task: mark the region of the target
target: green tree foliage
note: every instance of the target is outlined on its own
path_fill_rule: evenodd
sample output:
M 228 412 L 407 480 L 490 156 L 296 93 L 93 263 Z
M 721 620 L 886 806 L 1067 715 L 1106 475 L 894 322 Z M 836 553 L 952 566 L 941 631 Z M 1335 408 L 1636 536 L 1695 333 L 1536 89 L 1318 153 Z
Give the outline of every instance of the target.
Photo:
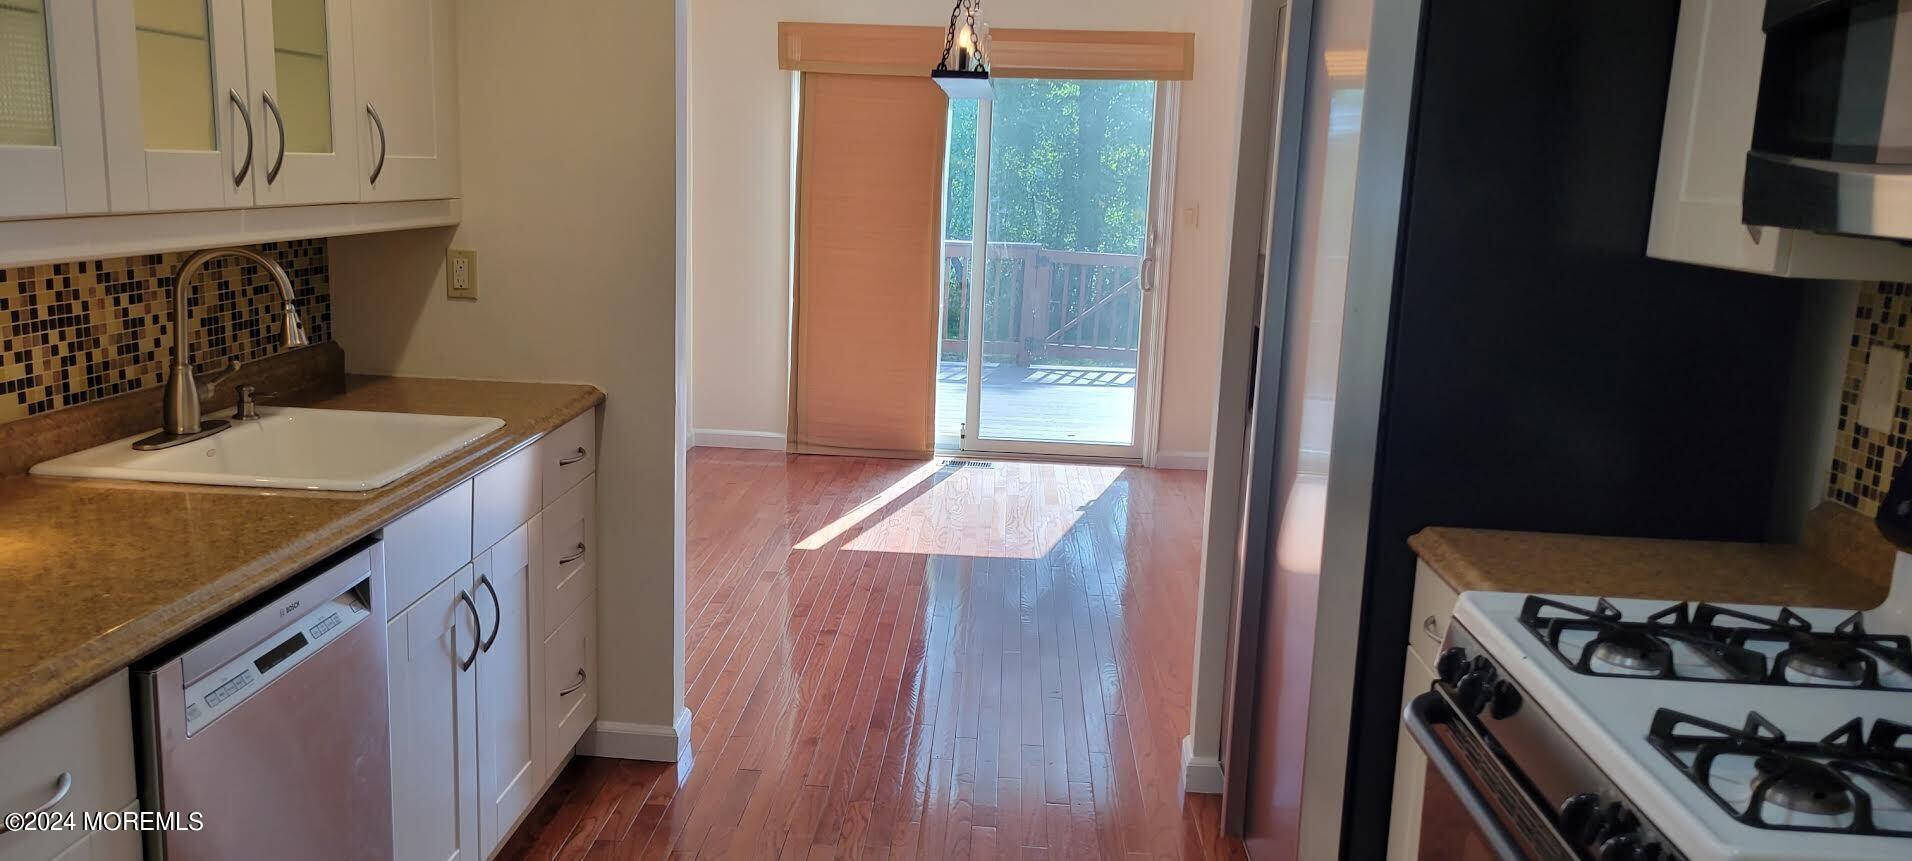
M 992 108 L 990 241 L 1038 244 L 1047 249 L 1140 254 L 1146 231 L 1155 88 L 1154 82 L 1002 79 L 995 82 Z M 977 107 L 973 101 L 953 104 L 950 129 L 946 237 L 968 240 L 972 233 Z

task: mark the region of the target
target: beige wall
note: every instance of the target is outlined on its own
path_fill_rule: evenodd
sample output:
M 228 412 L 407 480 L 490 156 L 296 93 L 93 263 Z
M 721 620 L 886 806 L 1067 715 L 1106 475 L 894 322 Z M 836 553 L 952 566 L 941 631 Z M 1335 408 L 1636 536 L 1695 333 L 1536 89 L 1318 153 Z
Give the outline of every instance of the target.
M 950 5 L 942 0 L 698 0 L 690 12 L 690 178 L 691 214 L 692 426 L 700 430 L 782 436 L 787 418 L 787 388 L 792 75 L 777 70 L 775 33 L 778 20 L 934 25 L 946 22 Z M 1033 0 L 987 7 L 987 21 L 996 26 L 1193 31 L 1197 34 L 1196 79 L 1183 85 L 1177 176 L 1177 220 L 1169 278 L 1159 450 L 1165 453 L 1207 453 L 1212 420 L 1241 81 L 1243 0 L 1166 3 L 1155 0 Z
M 464 215 L 461 227 L 333 240 L 335 318 L 351 371 L 394 374 L 589 382 L 606 391 L 599 472 L 601 720 L 669 727 L 682 705 L 681 617 L 671 596 L 681 591 L 683 392 L 678 374 L 683 320 L 676 287 L 674 15 L 671 0 L 573 2 L 541 6 L 535 15 L 513 0 L 462 0 L 457 11 Z M 442 266 L 447 244 L 478 251 L 479 300 L 458 303 L 443 297 Z

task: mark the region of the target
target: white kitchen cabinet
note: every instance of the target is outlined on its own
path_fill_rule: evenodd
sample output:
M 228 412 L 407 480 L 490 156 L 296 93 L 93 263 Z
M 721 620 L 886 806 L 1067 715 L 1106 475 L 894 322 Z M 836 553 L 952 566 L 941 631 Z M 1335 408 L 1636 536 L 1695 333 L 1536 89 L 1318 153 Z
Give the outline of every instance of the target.
M 379 201 L 456 197 L 458 192 L 456 85 L 450 0 L 353 0 L 352 21 L 354 69 L 357 103 L 355 120 L 362 150 L 360 199 Z
M 594 548 L 596 544 L 595 478 L 592 474 L 552 503 L 539 518 L 539 538 L 534 549 L 534 580 L 539 599 L 539 636 L 547 636 L 578 607 L 595 588 Z
M 478 605 L 491 614 L 477 663 L 477 734 L 478 741 L 480 854 L 488 857 L 502 842 L 521 815 L 529 809 L 542 786 L 540 708 L 536 695 L 535 636 L 530 605 L 531 558 L 529 537 L 538 528 L 535 517 L 479 556 L 474 566 Z
M 1647 250 L 1649 257 L 1788 277 L 1873 280 L 1912 280 L 1912 248 L 1884 240 L 1833 236 L 1806 231 L 1774 228 L 1750 228 L 1743 223 L 1741 201 L 1746 157 L 1751 141 L 1765 39 L 1761 26 L 1764 4 L 1745 0 L 1689 0 L 1681 5 Z
M 397 859 L 485 859 L 497 850 L 543 792 L 596 713 L 595 682 L 563 692 L 547 678 L 551 667 L 583 680 L 596 676 L 595 607 L 586 595 L 596 586 L 590 566 L 575 558 L 561 566 L 547 558 L 548 521 L 560 524 L 564 535 L 588 542 L 594 475 L 584 475 L 556 504 L 539 510 L 545 474 L 544 449 L 534 442 L 495 463 L 472 480 L 453 487 L 385 527 L 388 593 L 394 606 L 407 605 L 388 626 Z M 567 587 L 556 592 L 569 614 L 552 630 L 545 625 L 554 599 L 548 586 L 561 570 Z M 595 447 L 595 434 L 565 444 Z
M 1429 690 L 1436 678 L 1434 667 L 1459 593 L 1424 561 L 1417 562 L 1400 708 L 1404 710 L 1411 699 Z M 1424 752 L 1403 725 L 1398 731 L 1387 857 L 1392 861 L 1419 858 L 1419 840 L 1427 761 Z
M 0 812 L 47 811 L 73 815 L 137 807 L 130 682 L 123 670 L 0 735 Z M 0 861 L 46 861 L 53 858 L 94 859 L 101 861 L 135 861 L 139 856 L 137 833 L 130 844 L 109 834 L 94 835 L 58 830 L 0 831 Z
M 132 827 L 113 831 L 104 831 L 89 833 L 53 857 L 51 861 L 141 861 L 143 854 L 141 833 Z M 139 804 L 134 801 L 119 810 L 123 821 L 128 821 L 140 811 Z
M 1419 857 L 1419 840 L 1427 761 L 1425 754 L 1404 725 L 1398 732 L 1387 856 L 1390 861 L 1410 861 Z M 1404 711 L 1410 699 L 1429 690 L 1436 677 L 1434 671 L 1411 650 L 1406 653 L 1401 707 Z
M 0 218 L 73 215 L 103 212 L 108 208 L 106 163 L 102 129 L 100 76 L 93 4 L 31 0 L 0 0 L 0 88 L 5 88 L 0 107 Z
M 481 861 L 478 801 L 477 686 L 474 657 L 478 651 L 478 618 L 470 591 L 474 581 L 470 566 L 450 577 L 388 623 L 388 678 L 391 718 L 395 858 L 440 861 Z
M 262 149 L 252 125 L 252 91 L 247 78 L 243 0 L 98 0 L 99 43 L 111 209 L 115 212 L 235 208 L 253 205 L 256 168 Z
M 545 770 L 554 772 L 567 753 L 575 747 L 587 727 L 595 720 L 597 709 L 596 597 L 593 593 L 547 639 L 544 650 L 543 701 L 547 755 Z
M 348 0 L 244 0 L 248 79 L 252 88 L 254 136 L 259 145 L 255 163 L 255 204 L 266 205 L 350 202 L 359 200 L 360 139 L 356 109 L 352 34 L 352 3 Z

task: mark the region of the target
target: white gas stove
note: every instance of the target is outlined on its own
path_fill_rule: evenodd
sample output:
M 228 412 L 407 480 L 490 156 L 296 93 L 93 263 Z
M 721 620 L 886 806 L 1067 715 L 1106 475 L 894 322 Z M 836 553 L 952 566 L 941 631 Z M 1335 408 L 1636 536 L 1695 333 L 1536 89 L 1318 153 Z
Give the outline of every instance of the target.
M 1459 601 L 1438 669 L 1442 680 L 1408 710 L 1409 726 L 1501 857 L 1649 861 L 1653 859 L 1826 859 L 1906 861 L 1912 853 L 1912 556 L 1900 553 L 1888 603 L 1864 614 L 1835 610 L 1468 592 Z

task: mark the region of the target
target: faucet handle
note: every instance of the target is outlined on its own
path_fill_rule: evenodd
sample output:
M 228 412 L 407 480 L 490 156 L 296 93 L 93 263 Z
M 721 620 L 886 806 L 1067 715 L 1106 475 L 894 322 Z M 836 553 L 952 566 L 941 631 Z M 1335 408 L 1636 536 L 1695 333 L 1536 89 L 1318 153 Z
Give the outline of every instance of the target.
M 217 375 L 198 385 L 198 394 L 201 399 L 210 399 L 222 382 L 240 370 L 244 363 L 236 359 L 232 359 Z

